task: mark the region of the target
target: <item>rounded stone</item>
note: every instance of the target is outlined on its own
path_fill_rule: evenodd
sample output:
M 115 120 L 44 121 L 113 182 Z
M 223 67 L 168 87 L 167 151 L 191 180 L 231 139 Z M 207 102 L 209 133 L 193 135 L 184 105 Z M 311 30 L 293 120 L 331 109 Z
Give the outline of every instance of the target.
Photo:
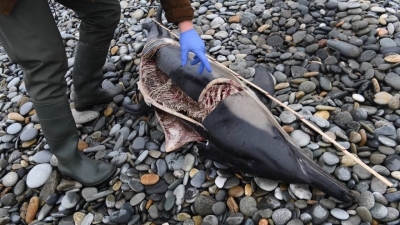
M 159 180 L 159 176 L 156 174 L 144 174 L 141 178 L 141 183 L 144 185 L 151 185 L 156 184 Z
M 194 206 L 195 212 L 201 216 L 211 215 L 213 213 L 212 208 L 212 207 L 215 203 L 216 202 L 215 199 L 209 196 L 204 195 L 200 194 L 196 199 L 194 203 Z
M 358 164 L 356 164 L 353 168 L 353 173 L 356 174 L 359 179 L 368 179 L 370 178 L 372 174 L 365 169 L 365 168 Z
M 214 214 L 215 215 L 217 215 L 218 216 L 223 214 L 226 210 L 226 204 L 223 202 L 217 202 L 212 206 L 212 210 Z
M 357 206 L 356 211 L 357 215 L 361 218 L 362 221 L 371 222 L 372 222 L 372 216 L 370 212 L 366 207 L 362 206 L 358 207 Z
M 38 130 L 35 128 L 29 128 L 27 129 L 21 133 L 20 137 L 21 141 L 26 142 L 24 141 L 29 141 L 35 138 L 38 134 Z
M 282 123 L 289 124 L 294 122 L 295 120 L 296 122 L 296 117 L 292 112 L 288 111 L 283 111 L 280 115 L 280 121 L 281 119 Z
M 331 152 L 325 152 L 322 156 L 325 163 L 329 165 L 334 165 L 338 163 L 340 159 L 339 158 L 337 155 Z
M 279 182 L 277 182 L 277 181 L 265 178 L 255 177 L 254 180 L 258 186 L 262 189 L 266 191 L 271 191 L 275 189 L 278 186 Z
M 52 171 L 52 167 L 50 164 L 44 163 L 46 164 L 41 164 L 34 166 L 29 172 L 26 181 L 28 187 L 33 188 L 37 188 L 43 185 L 47 180 L 49 178 Z
M 389 102 L 393 97 L 392 95 L 386 92 L 379 92 L 374 95 L 374 102 L 380 105 L 387 105 Z
M 240 225 L 243 221 L 244 217 L 242 213 L 238 212 L 240 213 L 234 213 L 229 216 L 226 220 L 226 222 L 230 225 Z
M 37 152 L 32 158 L 34 162 L 39 163 L 49 163 L 53 155 L 50 151 L 44 150 L 40 150 L 42 151 Z
M 309 186 L 305 184 L 290 184 L 290 189 L 293 193 L 294 195 L 300 199 L 306 199 L 311 200 L 312 196 L 312 194 L 309 189 Z
M 359 94 L 353 94 L 352 96 L 354 100 L 358 101 L 359 102 L 364 102 L 365 100 L 364 96 L 363 96 Z
M 67 192 L 65 196 L 63 197 L 61 202 L 61 206 L 66 209 L 74 208 L 78 202 L 79 200 L 79 195 L 74 192 Z
M 314 204 L 311 208 L 311 210 L 312 222 L 316 224 L 320 224 L 324 222 L 329 217 L 329 213 L 327 209 L 321 205 L 319 204 Z
M 7 127 L 6 132 L 9 134 L 16 134 L 20 132 L 22 128 L 22 125 L 19 123 L 15 123 L 11 124 L 11 125 Z
M 182 166 L 182 170 L 186 171 L 186 172 L 190 171 L 193 167 L 195 161 L 195 157 L 191 154 L 190 153 L 186 155 L 185 158 L 184 162 Z
M 9 172 L 9 173 L 5 175 L 2 179 L 2 184 L 7 187 L 11 187 L 13 186 L 17 183 L 18 179 L 18 174 L 15 172 Z
M 130 203 L 131 206 L 135 206 L 142 202 L 145 198 L 146 197 L 145 193 L 139 193 L 137 194 L 131 198 Z
M 205 171 L 201 170 L 197 172 L 193 177 L 190 182 L 191 185 L 195 187 L 200 188 L 202 186 L 206 179 L 206 175 Z
M 290 210 L 285 208 L 282 208 L 275 210 L 272 215 L 272 218 L 275 224 L 278 225 L 283 225 L 287 223 L 291 218 L 292 214 Z
M 22 116 L 24 116 L 28 114 L 32 109 L 33 107 L 33 103 L 31 102 L 27 102 L 21 106 L 19 111 Z
M 301 130 L 295 130 L 289 135 L 292 137 L 296 144 L 297 144 L 301 147 L 303 147 L 309 144 L 311 139 L 309 134 L 308 134 Z
M 342 165 L 338 167 L 335 170 L 335 175 L 338 179 L 342 181 L 346 181 L 350 180 L 351 176 L 351 174 L 349 168 L 345 166 Z
M 253 216 L 253 215 L 257 209 L 257 203 L 255 199 L 253 197 L 249 196 L 246 196 L 240 200 L 240 210 L 245 216 L 249 216 L 249 217 Z
M 230 187 L 228 194 L 233 197 L 236 198 L 241 197 L 244 193 L 244 189 L 240 186 L 235 186 L 231 188 Z
M 380 38 L 380 43 L 381 47 L 397 47 L 397 45 L 392 39 L 388 38 L 382 38 L 381 40 Z
M 374 219 L 383 219 L 388 213 L 388 209 L 383 205 L 379 203 L 375 203 L 374 208 L 373 206 L 370 210 L 371 214 Z
M 206 215 L 203 219 L 201 223 L 201 225 L 216 225 L 220 224 L 218 222 L 218 218 L 214 215 Z
M 308 81 L 306 81 L 300 84 L 298 89 L 300 90 L 298 91 L 302 91 L 306 93 L 307 94 L 313 92 L 316 88 L 316 84 L 314 82 Z
M 349 214 L 344 210 L 337 208 L 333 208 L 335 209 L 332 209 L 330 213 L 331 213 L 331 215 L 338 219 L 343 220 L 345 220 L 349 218 Z
M 0 201 L 3 206 L 12 206 L 17 203 L 17 201 L 15 195 L 12 193 L 6 193 L 5 195 L 1 196 Z

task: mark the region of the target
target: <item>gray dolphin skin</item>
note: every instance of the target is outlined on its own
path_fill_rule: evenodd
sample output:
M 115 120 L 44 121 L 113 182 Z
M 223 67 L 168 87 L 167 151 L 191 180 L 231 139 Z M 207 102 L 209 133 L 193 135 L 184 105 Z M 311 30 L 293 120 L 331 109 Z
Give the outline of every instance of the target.
M 142 52 L 139 88 L 148 104 L 154 106 L 160 123 L 165 132 L 167 152 L 178 149 L 188 142 L 197 142 L 200 156 L 225 164 L 235 170 L 256 176 L 294 184 L 306 184 L 316 188 L 337 199 L 344 202 L 356 201 L 353 193 L 342 183 L 323 170 L 312 160 L 303 151 L 281 127 L 268 108 L 269 100 L 264 96 L 250 89 L 234 75 L 229 72 L 222 66 L 214 62 L 210 62 L 212 69 L 212 74 L 205 70 L 202 75 L 197 73 L 197 66 L 181 66 L 180 51 L 178 43 L 170 38 L 167 32 L 152 21 L 145 26 L 149 31 L 147 42 Z M 254 82 L 267 91 L 273 94 L 273 82 L 270 74 L 264 67 L 258 66 L 256 70 Z M 188 58 L 193 60 L 193 54 Z M 158 12 L 158 21 L 161 17 Z

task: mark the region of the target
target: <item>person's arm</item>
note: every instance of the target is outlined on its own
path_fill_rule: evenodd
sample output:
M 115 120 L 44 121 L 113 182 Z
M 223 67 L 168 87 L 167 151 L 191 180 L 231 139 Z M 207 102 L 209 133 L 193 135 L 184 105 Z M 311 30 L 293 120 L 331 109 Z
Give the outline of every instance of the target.
M 169 22 L 178 24 L 180 32 L 180 40 L 181 58 L 182 66 L 186 66 L 188 59 L 188 53 L 192 51 L 195 55 L 194 59 L 191 63 L 192 66 L 200 62 L 198 73 L 201 74 L 205 68 L 210 72 L 212 71 L 211 67 L 205 54 L 205 46 L 204 42 L 197 33 L 194 28 L 192 20 L 193 20 L 193 14 L 194 12 L 192 8 L 189 0 L 161 0 L 161 5 L 165 12 L 166 17 Z
M 0 14 L 2 14 L 6 16 L 9 16 L 13 8 L 17 1 L 18 0 L 0 0 Z
M 189 0 L 161 0 L 160 2 L 165 13 L 166 19 L 167 17 L 168 22 L 178 24 L 183 21 L 188 21 L 193 19 L 193 16 L 194 12 Z
M 179 29 L 181 33 L 189 30 L 194 29 L 193 23 L 192 20 L 186 20 L 188 21 L 183 21 L 178 24 Z

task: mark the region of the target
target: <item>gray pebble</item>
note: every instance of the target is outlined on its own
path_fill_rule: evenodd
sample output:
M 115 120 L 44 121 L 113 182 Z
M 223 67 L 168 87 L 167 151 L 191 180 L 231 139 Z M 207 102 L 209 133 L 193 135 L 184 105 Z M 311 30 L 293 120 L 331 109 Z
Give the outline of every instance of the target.
M 199 188 L 200 188 L 206 179 L 206 175 L 205 171 L 201 170 L 199 170 L 193 177 L 190 182 L 192 186 Z
M 223 214 L 226 210 L 226 206 L 225 202 L 217 202 L 212 206 L 212 210 L 214 214 L 215 215 L 217 215 L 218 216 Z
M 47 180 L 49 178 L 52 171 L 52 166 L 49 164 L 40 164 L 35 166 L 29 171 L 26 181 L 27 185 L 27 186 L 31 188 L 37 188 L 43 185 Z
M 253 215 L 257 210 L 257 203 L 255 199 L 253 197 L 249 196 L 246 196 L 240 200 L 240 202 L 239 206 L 240 210 L 245 216 L 249 216 L 249 217 L 253 216 Z
M 388 209 L 386 207 L 379 203 L 375 203 L 374 208 L 373 206 L 370 210 L 371 214 L 374 219 L 378 219 L 378 220 L 383 218 L 387 216 L 388 212 Z
M 291 219 L 292 215 L 291 211 L 288 209 L 284 208 L 280 208 L 280 209 L 275 210 L 272 215 L 272 218 L 275 224 L 279 225 L 283 225 L 285 224 Z
M 6 132 L 9 134 L 16 134 L 20 132 L 22 128 L 22 125 L 19 123 L 15 123 L 11 124 L 11 125 L 7 127 Z
M 20 137 L 21 141 L 26 142 L 24 141 L 29 141 L 35 138 L 38 134 L 38 130 L 35 128 L 29 128 L 27 129 L 21 133 Z
M 337 208 L 333 208 L 335 209 L 332 209 L 330 213 L 331 213 L 331 215 L 338 219 L 343 220 L 345 220 L 349 218 L 349 214 L 344 210 Z
M 6 187 L 11 187 L 15 185 L 16 184 L 18 180 L 18 176 L 16 172 L 9 172 L 9 173 L 5 175 L 2 179 L 2 184 Z
M 79 196 L 74 192 L 67 192 L 65 196 L 63 198 L 61 202 L 61 206 L 66 209 L 69 209 L 75 207 L 79 200 Z
M 32 157 L 34 158 L 32 158 L 34 162 L 39 163 L 49 163 L 51 158 L 53 155 L 50 151 L 44 150 L 38 152 Z

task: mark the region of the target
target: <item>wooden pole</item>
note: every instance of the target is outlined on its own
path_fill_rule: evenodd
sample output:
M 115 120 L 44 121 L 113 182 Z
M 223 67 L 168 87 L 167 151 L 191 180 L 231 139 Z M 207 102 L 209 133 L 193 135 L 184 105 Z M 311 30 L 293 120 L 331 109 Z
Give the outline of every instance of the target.
M 292 109 L 278 100 L 272 96 L 267 92 L 251 82 L 242 77 L 238 74 L 225 66 L 210 56 L 206 55 L 207 58 L 223 67 L 226 70 L 237 77 L 244 82 L 249 85 L 256 89 L 278 104 L 298 117 L 303 122 L 315 131 L 328 140 L 353 160 L 359 164 L 365 169 L 384 183 L 388 186 L 391 187 L 394 185 L 384 177 L 379 174 L 364 163 L 358 158 L 349 152 L 341 145 L 312 124 Z M 157 21 L 153 17 L 152 20 L 164 29 L 165 29 L 172 35 L 179 40 L 179 37 Z

